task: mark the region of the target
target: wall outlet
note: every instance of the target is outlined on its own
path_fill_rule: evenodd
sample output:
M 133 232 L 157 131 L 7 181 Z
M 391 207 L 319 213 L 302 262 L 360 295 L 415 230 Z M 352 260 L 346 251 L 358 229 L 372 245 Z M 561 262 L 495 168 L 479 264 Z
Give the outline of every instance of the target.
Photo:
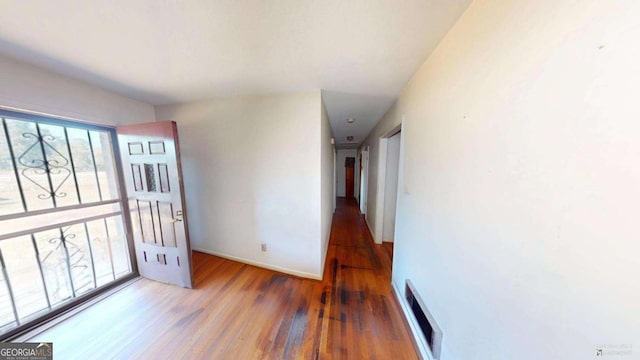
M 267 250 L 267 245 L 266 243 L 262 243 L 261 246 L 261 251 L 266 252 Z

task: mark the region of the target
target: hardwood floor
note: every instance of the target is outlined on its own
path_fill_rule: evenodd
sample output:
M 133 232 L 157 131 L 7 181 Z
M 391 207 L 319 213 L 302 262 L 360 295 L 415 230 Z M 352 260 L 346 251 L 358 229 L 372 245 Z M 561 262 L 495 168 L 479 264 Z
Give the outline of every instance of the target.
M 109 358 L 138 359 L 142 358 L 191 359 L 418 359 L 407 327 L 390 287 L 391 253 L 389 247 L 374 245 L 353 200 L 339 199 L 333 222 L 323 281 L 303 279 L 195 252 L 194 257 L 195 289 L 190 290 L 142 279 L 29 340 L 30 341 L 53 341 L 54 359 L 102 359 Z

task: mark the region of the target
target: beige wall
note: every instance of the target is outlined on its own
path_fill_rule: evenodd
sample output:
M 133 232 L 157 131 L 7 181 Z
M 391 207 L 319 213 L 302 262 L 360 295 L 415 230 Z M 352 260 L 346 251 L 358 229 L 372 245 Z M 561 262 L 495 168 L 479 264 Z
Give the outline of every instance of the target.
M 320 142 L 327 139 L 326 125 L 321 119 L 321 91 L 268 96 L 249 96 L 218 99 L 186 104 L 155 107 L 158 120 L 170 119 L 177 122 L 180 140 L 191 241 L 193 249 L 305 277 L 318 278 L 322 276 L 322 245 L 326 236 L 327 218 L 324 179 L 321 175 L 328 147 Z M 266 243 L 268 252 L 261 252 L 260 243 Z
M 632 358 L 640 355 L 640 230 L 637 226 L 640 200 L 640 140 L 640 111 L 637 86 L 640 79 L 640 1 L 476 0 L 403 90 L 402 94 L 366 142 L 372 150 L 370 188 L 375 189 L 378 136 L 404 119 L 402 168 L 393 265 L 393 284 L 403 290 L 406 278 L 411 279 L 444 333 L 442 359 L 590 359 L 602 344 L 634 346 Z M 369 209 L 375 209 L 375 199 L 370 191 Z
M 0 57 L 0 107 L 19 109 L 106 125 L 114 125 L 170 119 L 178 122 L 193 248 L 301 276 L 320 278 L 329 235 L 333 210 L 333 147 L 330 143 L 331 130 L 319 91 L 273 96 L 251 96 L 222 99 L 179 105 L 153 106 L 5 57 Z M 267 243 L 268 252 L 260 251 L 260 243 Z
M 323 100 L 320 104 L 321 116 L 321 137 L 320 141 L 321 149 L 321 218 L 321 239 L 322 243 L 321 250 L 321 270 L 324 270 L 325 261 L 331 230 L 332 218 L 334 211 L 335 189 L 335 169 L 334 165 L 335 155 L 335 148 L 331 141 L 333 137 L 331 126 L 329 120 L 328 114 Z
M 127 98 L 85 83 L 60 75 L 5 57 L 0 56 L 0 107 L 21 109 L 33 112 L 38 112 L 60 117 L 72 118 L 88 122 L 106 125 L 113 125 L 148 122 L 155 120 L 154 107 L 148 104 Z

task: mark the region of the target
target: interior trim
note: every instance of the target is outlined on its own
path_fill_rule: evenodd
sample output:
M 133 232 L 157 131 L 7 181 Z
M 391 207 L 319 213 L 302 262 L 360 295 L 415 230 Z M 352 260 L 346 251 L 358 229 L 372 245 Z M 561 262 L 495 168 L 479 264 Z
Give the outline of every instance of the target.
M 435 360 L 431 353 L 427 344 L 425 343 L 424 338 L 421 334 L 421 330 L 416 325 L 411 312 L 407 305 L 407 303 L 403 296 L 401 291 L 397 288 L 396 284 L 392 280 L 392 287 L 394 296 L 397 302 L 402 310 L 404 317 L 405 322 L 408 324 L 411 331 L 411 337 L 415 347 L 422 360 Z
M 317 274 L 299 271 L 290 269 L 256 261 L 238 257 L 226 254 L 200 248 L 193 248 L 192 246 L 192 251 L 196 251 L 216 256 L 230 260 L 275 271 L 292 275 L 300 277 L 305 278 L 316 280 L 322 280 L 323 276 L 322 274 L 319 275 Z

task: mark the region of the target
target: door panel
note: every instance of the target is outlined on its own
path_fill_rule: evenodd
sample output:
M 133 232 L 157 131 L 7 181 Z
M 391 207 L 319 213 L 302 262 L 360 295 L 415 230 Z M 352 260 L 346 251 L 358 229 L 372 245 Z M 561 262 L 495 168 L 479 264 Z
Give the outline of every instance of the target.
M 154 280 L 191 288 L 193 283 L 192 277 L 191 256 L 184 200 L 176 122 L 165 121 L 144 124 L 121 126 L 117 128 L 118 137 L 133 229 L 132 234 L 135 246 L 138 266 L 141 275 Z
M 350 198 L 354 198 L 354 177 L 355 157 L 346 157 L 345 160 L 345 197 Z
M 354 194 L 354 169 L 353 167 L 349 168 L 349 167 L 345 169 L 346 171 L 345 192 L 345 196 L 348 198 L 353 198 Z

